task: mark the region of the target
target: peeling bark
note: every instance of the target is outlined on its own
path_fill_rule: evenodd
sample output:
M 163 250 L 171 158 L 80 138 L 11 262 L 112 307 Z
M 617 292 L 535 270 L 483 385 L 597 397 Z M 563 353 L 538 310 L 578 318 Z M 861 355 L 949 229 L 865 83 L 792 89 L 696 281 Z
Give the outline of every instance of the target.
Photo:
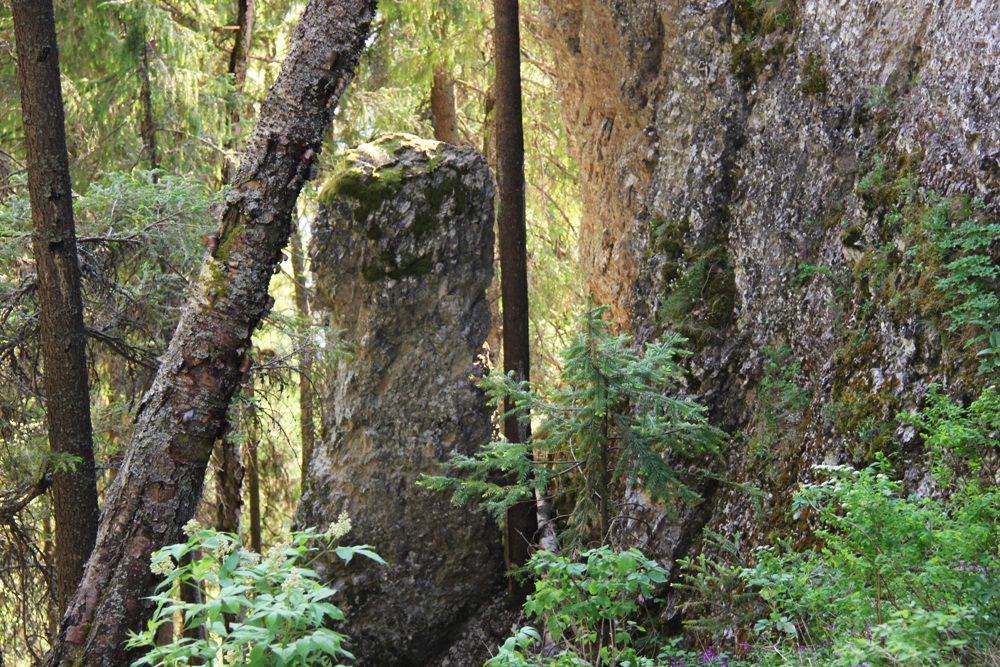
M 80 458 L 74 470 L 57 472 L 52 479 L 56 532 L 57 605 L 60 613 L 80 579 L 97 534 L 98 501 L 92 439 L 79 263 L 77 254 L 54 15 L 51 1 L 13 2 L 19 83 L 26 144 L 28 181 L 33 225 L 32 241 L 37 273 L 40 310 L 40 330 L 48 435 L 52 451 Z
M 150 554 L 159 547 L 182 539 L 181 526 L 192 517 L 201 494 L 204 473 L 214 442 L 224 430 L 227 408 L 249 366 L 250 336 L 270 307 L 268 285 L 281 260 L 281 252 L 289 237 L 295 202 L 303 184 L 308 177 L 340 96 L 351 79 L 374 14 L 375 0 L 311 0 L 295 30 L 290 52 L 261 112 L 224 205 L 217 241 L 206 260 L 154 381 L 138 408 L 134 433 L 117 478 L 109 491 L 95 549 L 80 585 L 64 617 L 46 664 L 97 667 L 117 667 L 132 661 L 124 647 L 127 631 L 141 628 L 152 608 L 142 599 L 156 582 L 149 570 Z

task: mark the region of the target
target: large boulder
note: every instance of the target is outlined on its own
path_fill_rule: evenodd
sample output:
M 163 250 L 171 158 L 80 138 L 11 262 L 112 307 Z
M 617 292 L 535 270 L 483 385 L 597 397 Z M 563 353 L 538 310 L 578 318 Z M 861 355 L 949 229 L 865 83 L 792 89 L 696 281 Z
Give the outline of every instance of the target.
M 347 511 L 354 527 L 345 542 L 370 544 L 390 565 L 386 567 L 356 561 L 344 568 L 335 557 L 319 561 L 319 572 L 343 592 L 338 602 L 347 615 L 345 631 L 352 637 L 351 647 L 363 665 L 427 665 L 443 655 L 471 617 L 504 587 L 499 530 L 489 518 L 466 507 L 453 507 L 446 496 L 416 486 L 421 474 L 436 474 L 453 449 L 469 454 L 491 437 L 490 410 L 470 377 L 481 374 L 482 348 L 490 323 L 486 289 L 493 275 L 493 182 L 484 159 L 473 150 L 402 135 L 388 135 L 344 154 L 337 170 L 323 188 L 310 254 L 316 277 L 316 308 L 328 312 L 332 328 L 339 329 L 350 354 L 337 360 L 328 379 L 323 438 L 310 459 L 296 523 L 323 527 Z

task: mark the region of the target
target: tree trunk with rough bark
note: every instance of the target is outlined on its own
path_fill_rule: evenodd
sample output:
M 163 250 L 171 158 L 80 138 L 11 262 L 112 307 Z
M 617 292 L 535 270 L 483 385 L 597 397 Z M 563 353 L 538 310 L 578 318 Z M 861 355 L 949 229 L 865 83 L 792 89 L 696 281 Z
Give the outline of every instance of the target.
M 57 472 L 52 480 L 56 527 L 57 605 L 61 614 L 69 597 L 76 588 L 96 539 L 98 520 L 98 501 L 91 427 L 82 302 L 63 107 L 53 8 L 51 0 L 19 1 L 13 3 L 19 83 L 26 142 L 28 182 L 33 224 L 33 248 L 36 264 L 41 321 L 41 345 L 49 443 L 52 451 L 80 458 L 74 470 Z
M 295 202 L 305 180 L 309 177 L 338 100 L 352 77 L 374 14 L 376 0 L 311 0 L 294 32 L 290 52 L 263 108 L 223 207 L 219 231 L 210 237 L 210 250 L 154 381 L 137 410 L 135 431 L 115 482 L 109 491 L 96 545 L 80 585 L 62 621 L 46 664 L 97 667 L 118 667 L 132 660 L 123 646 L 129 630 L 140 630 L 152 609 L 143 599 L 157 582 L 149 570 L 150 554 L 161 546 L 182 540 L 182 525 L 192 517 L 201 494 L 204 473 L 214 443 L 224 430 L 227 408 L 250 365 L 251 336 L 272 303 L 267 291 L 289 237 Z
M 494 0 L 495 29 L 494 34 L 496 73 L 496 145 L 498 193 L 498 213 L 497 217 L 501 270 L 501 297 L 503 301 L 503 336 L 504 372 L 514 372 L 518 380 L 526 381 L 530 378 L 525 212 L 524 154 L 520 66 L 519 13 L 518 0 Z M 534 502 L 526 501 L 513 506 L 506 516 L 505 555 L 508 568 L 515 568 L 525 564 L 530 556 L 531 546 L 537 527 Z M 530 425 L 513 417 L 505 419 L 504 434 L 512 442 L 525 442 L 530 436 Z M 511 585 L 518 595 L 528 593 L 511 577 Z M 505 411 L 514 407 L 505 404 Z

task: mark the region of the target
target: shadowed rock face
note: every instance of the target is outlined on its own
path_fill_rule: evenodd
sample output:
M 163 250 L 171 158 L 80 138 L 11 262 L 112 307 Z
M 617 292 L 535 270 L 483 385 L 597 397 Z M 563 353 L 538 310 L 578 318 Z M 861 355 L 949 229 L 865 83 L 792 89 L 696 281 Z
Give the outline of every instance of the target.
M 336 362 L 328 379 L 323 438 L 312 458 L 296 520 L 299 525 L 325 526 L 347 510 L 354 526 L 344 543 L 372 545 L 390 567 L 355 561 L 345 568 L 334 558 L 320 562 L 320 573 L 342 591 L 338 601 L 348 618 L 343 630 L 352 637 L 351 648 L 363 665 L 425 665 L 444 652 L 463 624 L 503 586 L 500 542 L 496 525 L 480 512 L 452 506 L 447 497 L 415 486 L 422 473 L 435 474 L 453 449 L 468 454 L 491 437 L 490 411 L 469 376 L 480 374 L 479 358 L 490 320 L 485 293 L 492 276 L 494 186 L 485 161 L 474 150 L 393 134 L 348 152 L 322 192 L 311 252 L 316 279 L 317 307 L 329 313 L 331 327 L 339 330 L 351 353 Z
M 690 391 L 729 432 L 740 432 L 719 472 L 728 479 L 756 484 L 771 496 L 761 509 L 731 487 L 705 488 L 707 503 L 675 520 L 656 508 L 630 538 L 665 561 L 684 553 L 703 524 L 729 535 L 741 530 L 746 546 L 800 529 L 787 515 L 790 495 L 818 462 L 866 464 L 877 450 L 891 453 L 912 486 L 920 485 L 919 444 L 912 430 L 899 427 L 894 414 L 917 407 L 930 381 L 944 382 L 951 391 L 972 393 L 985 379 L 976 373 L 975 347 L 941 343 L 949 322 L 934 286 L 943 274 L 919 229 L 936 195 L 945 198 L 949 226 L 958 227 L 976 197 L 996 222 L 1000 179 L 1000 5 L 990 0 L 582 0 L 543 0 L 543 24 L 554 53 L 566 120 L 581 167 L 585 220 L 581 227 L 581 251 L 592 290 L 642 342 L 676 329 L 692 340 Z

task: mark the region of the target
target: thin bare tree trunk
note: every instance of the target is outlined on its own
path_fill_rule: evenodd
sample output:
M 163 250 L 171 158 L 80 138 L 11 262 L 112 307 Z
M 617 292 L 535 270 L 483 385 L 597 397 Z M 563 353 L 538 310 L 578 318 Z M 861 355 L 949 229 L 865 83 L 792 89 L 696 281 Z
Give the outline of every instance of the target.
M 303 481 L 315 446 L 315 429 L 313 407 L 314 402 L 312 382 L 313 372 L 313 350 L 311 344 L 311 337 L 308 337 L 299 354 L 299 384 L 300 424 L 302 448 L 301 477 Z M 305 282 L 306 273 L 300 232 L 294 231 L 291 240 L 291 254 L 296 310 L 308 333 L 310 330 L 310 306 Z
M 433 82 L 431 90 L 431 116 L 435 140 L 455 145 L 461 144 L 461 139 L 458 129 L 455 95 L 455 81 L 446 67 L 446 63 L 439 63 L 435 68 L 433 74 Z
M 180 584 L 180 597 L 183 602 L 190 604 L 198 604 L 202 602 L 202 592 L 198 581 L 186 581 Z M 195 628 L 184 628 L 181 632 L 181 636 L 187 639 L 198 640 L 204 639 L 204 626 L 200 626 Z M 194 559 L 200 557 L 196 554 L 187 553 L 181 559 L 179 565 L 182 567 L 189 567 Z M 190 665 L 203 665 L 204 661 L 200 658 L 196 657 L 191 657 L 188 663 Z
M 245 466 L 248 483 L 248 500 L 250 519 L 249 535 L 251 550 L 262 554 L 261 505 L 259 455 L 259 448 L 261 440 L 257 413 L 253 403 L 254 399 L 252 382 L 245 390 L 248 396 L 248 403 L 246 425 L 247 433 L 246 461 Z
M 489 365 L 490 369 L 498 368 L 502 343 L 502 324 L 500 310 L 501 289 L 500 291 L 499 247 L 495 247 L 495 254 L 494 264 L 496 271 L 494 278 L 487 289 L 487 297 L 489 305 L 491 322 L 486 341 L 489 351 Z M 497 173 L 495 142 L 495 127 L 496 123 L 494 86 L 490 86 L 486 91 L 483 103 L 484 107 L 483 140 L 482 152 L 492 172 Z
M 46 663 L 50 666 L 121 667 L 133 659 L 124 646 L 128 631 L 141 629 L 152 610 L 145 598 L 157 581 L 148 568 L 152 551 L 183 539 L 181 528 L 193 515 L 201 495 L 203 476 L 215 441 L 224 431 L 228 406 L 250 366 L 251 335 L 273 303 L 267 290 L 289 237 L 294 206 L 305 179 L 309 176 L 340 96 L 351 79 L 375 12 L 375 0 L 310 0 L 294 32 L 290 52 L 262 110 L 224 204 L 219 229 L 210 240 L 210 249 L 153 384 L 138 407 L 133 435 L 117 478 L 108 493 L 97 542 L 81 583 L 64 616 Z
M 228 432 L 220 441 L 215 449 L 215 485 L 217 500 L 215 527 L 217 531 L 239 535 L 242 505 L 242 485 L 244 474 L 244 468 L 241 458 L 241 449 L 237 441 L 230 436 L 232 432 Z
M 244 471 L 239 445 L 229 437 L 227 431 L 227 437 L 222 438 L 217 447 L 216 485 L 218 498 L 216 529 L 220 531 L 239 534 L 242 503 L 242 483 Z M 237 0 L 237 14 L 235 39 L 228 66 L 228 73 L 233 76 L 233 84 L 238 95 L 243 92 L 249 60 L 255 13 L 254 0 Z M 236 150 L 240 133 L 241 113 L 241 101 L 237 98 L 230 111 L 232 139 L 226 142 L 227 149 Z M 222 185 L 228 184 L 236 172 L 236 165 L 227 155 L 223 162 Z
M 18 77 L 26 142 L 28 182 L 33 224 L 32 240 L 37 272 L 46 412 L 50 448 L 61 455 L 77 458 L 75 469 L 60 468 L 53 477 L 53 495 L 56 526 L 57 605 L 60 615 L 84 572 L 84 566 L 94 545 L 98 526 L 98 501 L 92 438 L 82 302 L 63 107 L 52 0 L 17 0 L 12 4 L 18 63 Z
M 518 381 L 527 381 L 530 377 L 528 293 L 526 250 L 524 152 L 520 68 L 519 11 L 518 0 L 494 0 L 494 40 L 496 71 L 496 145 L 498 193 L 498 230 L 501 267 L 501 294 L 503 302 L 503 336 L 504 372 L 514 372 Z M 521 567 L 529 559 L 537 525 L 535 505 L 533 501 L 524 501 L 511 508 L 506 516 L 505 557 L 508 568 Z M 512 442 L 526 442 L 530 435 L 530 424 L 513 416 L 505 419 L 504 434 Z M 527 595 L 528 590 L 511 577 L 512 590 L 519 596 Z M 505 410 L 510 410 L 513 405 L 505 405 Z
M 155 170 L 159 168 L 160 163 L 157 145 L 155 119 L 153 112 L 152 95 L 152 83 L 150 73 L 150 59 L 153 47 L 149 40 L 145 40 L 140 55 L 140 99 L 141 107 L 140 132 L 150 169 Z M 153 183 L 158 182 L 158 177 L 154 172 L 153 177 Z
M 233 85 L 238 95 L 242 95 L 244 88 L 251 50 L 251 44 L 255 15 L 255 7 L 254 0 L 237 0 L 237 29 L 233 48 L 231 52 L 228 71 L 233 77 Z M 232 139 L 226 143 L 226 147 L 231 150 L 236 150 L 241 129 L 241 101 L 237 98 L 230 112 Z M 229 183 L 236 171 L 236 164 L 227 157 L 223 167 L 223 183 Z

